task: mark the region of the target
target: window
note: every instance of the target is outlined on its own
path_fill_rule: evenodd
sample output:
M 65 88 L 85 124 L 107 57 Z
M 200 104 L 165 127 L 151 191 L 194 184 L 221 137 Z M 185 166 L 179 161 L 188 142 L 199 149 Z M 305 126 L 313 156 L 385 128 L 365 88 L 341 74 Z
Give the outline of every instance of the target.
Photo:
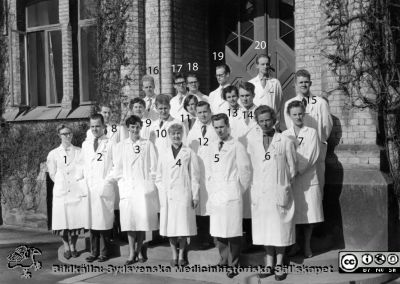
M 79 0 L 78 30 L 79 56 L 79 66 L 80 74 L 79 78 L 80 84 L 80 102 L 89 102 L 94 101 L 97 89 L 97 38 L 96 34 L 97 30 L 95 17 L 96 13 L 97 5 L 95 0 Z
M 32 106 L 39 106 L 56 105 L 61 103 L 63 96 L 63 81 L 62 46 L 61 27 L 59 23 L 58 6 L 58 0 L 48 0 L 28 4 L 25 9 L 26 23 L 26 34 L 24 39 L 26 47 L 25 59 L 26 65 L 24 69 L 25 73 L 21 79 L 27 79 L 27 84 L 21 83 L 21 87 L 25 85 L 25 92 L 21 92 L 24 97 L 21 101 L 22 103 L 26 102 Z
M 295 46 L 294 27 L 294 0 L 280 0 L 279 3 L 279 38 L 284 42 L 285 42 L 293 51 Z

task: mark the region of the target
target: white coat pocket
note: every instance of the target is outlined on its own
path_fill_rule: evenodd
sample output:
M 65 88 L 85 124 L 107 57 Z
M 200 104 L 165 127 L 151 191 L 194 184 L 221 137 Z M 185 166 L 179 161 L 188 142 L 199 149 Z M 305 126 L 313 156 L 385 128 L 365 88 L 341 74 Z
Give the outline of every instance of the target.
M 277 184 L 275 193 L 276 199 L 276 204 L 279 206 L 283 207 L 287 207 L 291 204 L 292 200 L 291 189 L 290 185 L 282 186 L 283 185 L 278 185 Z

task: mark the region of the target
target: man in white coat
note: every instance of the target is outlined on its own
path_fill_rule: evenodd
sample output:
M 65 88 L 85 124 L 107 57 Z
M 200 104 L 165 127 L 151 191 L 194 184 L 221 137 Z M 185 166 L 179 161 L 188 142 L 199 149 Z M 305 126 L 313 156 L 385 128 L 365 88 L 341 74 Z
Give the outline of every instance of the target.
M 206 173 L 209 169 L 209 162 L 207 152 L 209 146 L 213 143 L 218 140 L 218 136 L 212 126 L 211 119 L 211 111 L 209 103 L 200 100 L 196 107 L 197 118 L 191 130 L 189 131 L 187 139 L 188 146 L 197 154 L 199 159 L 200 173 L 199 207 L 197 207 L 197 216 L 196 220 L 198 227 L 198 235 L 201 240 L 204 247 L 210 247 L 212 244 L 209 234 L 209 218 L 208 201 L 209 193 L 208 195 L 209 185 L 205 177 L 210 174 Z
M 185 99 L 188 94 L 186 80 L 183 74 L 179 73 L 174 76 L 174 87 L 177 93 L 170 101 L 170 105 L 171 107 L 170 112 L 171 116 L 177 119 L 181 119 L 181 115 L 185 115 L 188 114 L 183 105 Z
M 222 91 L 225 87 L 229 86 L 230 68 L 229 66 L 225 64 L 221 64 L 216 67 L 216 77 L 219 84 L 219 86 L 216 90 L 212 91 L 209 95 L 209 101 L 211 108 L 211 110 L 213 114 L 224 113 L 229 106 L 227 102 L 222 98 Z
M 283 102 L 283 94 L 281 85 L 279 80 L 271 77 L 271 72 L 273 69 L 270 64 L 271 60 L 269 56 L 265 54 L 259 54 L 256 59 L 256 68 L 258 72 L 257 76 L 250 80 L 249 82 L 255 86 L 255 94 L 254 103 L 259 106 L 260 105 L 266 105 L 270 107 L 275 111 L 277 119 L 277 127 L 279 126 L 280 114 Z
M 155 87 L 155 83 L 153 77 L 149 75 L 144 75 L 142 79 L 142 88 L 146 96 L 144 97 L 146 114 L 145 112 L 146 117 L 152 120 L 156 120 L 158 118 L 158 114 L 155 105 L 155 101 L 156 95 L 154 91 Z
M 209 197 L 210 207 L 210 234 L 215 237 L 221 258 L 218 265 L 228 265 L 229 254 L 231 259 L 230 266 L 235 267 L 239 265 L 239 258 L 241 246 L 243 202 L 242 196 L 245 190 L 249 187 L 251 179 L 251 167 L 249 158 L 243 145 L 229 135 L 229 120 L 227 114 L 217 114 L 212 117 L 212 123 L 219 139 L 210 145 L 209 150 L 210 167 L 209 176 L 207 178 L 210 182 L 210 193 Z M 227 276 L 231 278 L 237 275 L 237 271 L 233 270 L 227 273 Z
M 91 249 L 91 255 L 86 260 L 91 263 L 98 258 L 99 263 L 108 260 L 110 231 L 113 227 L 114 215 L 115 189 L 112 182 L 111 171 L 113 163 L 112 158 L 112 148 L 113 144 L 110 139 L 104 133 L 105 126 L 102 114 L 95 114 L 90 117 L 90 126 L 94 139 L 83 141 L 80 162 L 83 166 L 83 175 L 88 190 L 89 202 L 89 222 Z
M 195 95 L 198 99 L 200 101 L 204 101 L 208 102 L 208 96 L 207 96 L 199 91 L 199 85 L 200 87 L 199 81 L 196 74 L 194 73 L 188 73 L 186 79 L 189 91 L 189 94 Z
M 113 144 L 118 144 L 121 140 L 121 135 L 120 126 L 110 121 L 111 115 L 111 109 L 109 105 L 105 104 L 101 105 L 100 106 L 100 110 L 99 114 L 103 115 L 104 121 L 104 134 L 110 139 Z M 94 138 L 93 134 L 90 128 L 87 132 L 86 135 L 86 140 L 93 140 Z
M 285 104 L 284 117 L 287 130 L 294 126 L 287 112 L 287 107 L 293 100 L 302 101 L 305 107 L 304 125 L 313 128 L 317 130 L 320 144 L 320 152 L 317 163 L 317 174 L 320 187 L 323 195 L 323 191 L 325 182 L 325 161 L 327 150 L 327 141 L 332 130 L 333 124 L 328 102 L 324 98 L 312 94 L 310 90 L 312 83 L 310 73 L 306 70 L 297 70 L 295 77 L 296 85 L 298 93 L 297 96 L 289 100 Z

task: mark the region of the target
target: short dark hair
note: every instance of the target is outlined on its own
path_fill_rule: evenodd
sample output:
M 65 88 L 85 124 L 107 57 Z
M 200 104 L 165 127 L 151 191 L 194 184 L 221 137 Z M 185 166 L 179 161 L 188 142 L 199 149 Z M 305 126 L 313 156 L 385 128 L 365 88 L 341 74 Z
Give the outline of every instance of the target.
M 104 123 L 104 117 L 99 113 L 94 113 L 96 114 L 92 114 L 90 117 L 90 120 L 100 120 L 103 125 L 104 125 L 105 121 Z
M 142 98 L 137 97 L 133 99 L 130 101 L 130 103 L 132 106 L 137 103 L 141 104 L 142 106 L 146 107 L 146 103 L 145 102 Z
M 310 72 L 304 69 L 301 69 L 299 70 L 295 73 L 295 79 L 296 81 L 298 77 L 305 77 L 309 79 L 310 81 L 311 79 L 311 74 L 309 73 Z
M 60 124 L 56 127 L 57 133 L 58 134 L 59 134 L 61 130 L 67 128 L 65 129 L 69 129 L 72 133 L 72 131 L 71 127 L 68 126 L 64 124 Z
M 290 110 L 293 108 L 297 107 L 301 107 L 303 110 L 304 111 L 305 111 L 305 107 L 303 103 L 302 102 L 302 101 L 295 100 L 291 102 L 290 102 L 287 107 L 287 114 L 290 114 Z
M 160 94 L 156 96 L 156 98 L 155 102 L 156 106 L 161 104 L 170 106 L 170 97 L 167 95 L 164 94 Z
M 220 113 L 218 114 L 212 115 L 211 119 L 212 121 L 213 127 L 215 121 L 224 120 L 226 126 L 227 124 L 228 128 L 230 126 L 229 124 L 229 120 L 228 116 L 224 113 Z
M 257 65 L 259 63 L 259 59 L 263 58 L 267 58 L 268 59 L 268 63 L 271 63 L 271 59 L 270 55 L 264 54 L 259 54 L 258 56 L 257 54 L 256 61 Z
M 204 101 L 199 101 L 196 107 L 197 110 L 198 107 L 207 106 L 210 111 L 211 109 L 210 104 L 208 102 Z
M 187 73 L 186 77 L 186 81 L 188 77 L 192 77 L 197 79 L 198 81 L 198 77 L 195 73 L 192 72 L 188 73 Z
M 194 99 L 196 104 L 197 105 L 199 101 L 198 102 L 198 98 L 194 95 L 190 94 L 191 95 L 187 95 L 184 100 L 183 105 L 185 110 L 187 111 L 187 108 L 189 104 L 190 100 Z
M 227 64 L 223 63 L 221 64 L 220 64 L 216 66 L 216 70 L 222 68 L 225 70 L 225 73 L 230 73 L 230 68 Z
M 141 127 L 143 126 L 143 122 L 142 121 L 139 117 L 135 115 L 131 115 L 126 121 L 126 125 L 129 129 L 129 125 L 134 125 L 138 123 L 140 124 L 140 128 Z
M 275 124 L 277 119 L 276 118 L 276 114 L 273 108 L 270 107 L 266 105 L 260 105 L 260 106 L 256 108 L 254 114 L 255 112 L 255 118 L 258 123 L 258 116 L 262 114 L 269 113 Z
M 226 99 L 226 94 L 228 93 L 232 93 L 230 92 L 235 91 L 235 92 L 238 97 L 238 90 L 236 86 L 230 85 L 228 86 L 224 88 L 223 87 L 222 93 L 222 97 L 225 101 Z
M 249 82 L 241 82 L 239 85 L 239 89 L 241 88 L 249 92 L 254 95 L 255 95 L 255 88 L 254 84 L 253 84 Z
M 184 79 L 186 83 L 186 79 L 183 73 L 175 73 L 173 76 L 173 82 L 174 84 L 176 80 L 179 79 Z

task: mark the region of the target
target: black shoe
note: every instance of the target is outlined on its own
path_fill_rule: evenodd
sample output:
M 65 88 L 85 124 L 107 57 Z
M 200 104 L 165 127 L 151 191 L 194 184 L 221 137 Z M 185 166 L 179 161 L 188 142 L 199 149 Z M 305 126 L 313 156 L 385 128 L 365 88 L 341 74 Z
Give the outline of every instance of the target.
M 188 265 L 188 261 L 184 259 L 180 260 L 179 261 L 179 266 L 182 266 L 183 267 Z
M 63 254 L 64 258 L 68 260 L 69 259 L 72 257 L 71 251 L 69 250 L 63 252 L 65 253 Z
M 104 262 L 108 260 L 109 258 L 105 256 L 101 256 L 98 258 L 98 262 Z
M 170 265 L 173 266 L 171 267 L 178 266 L 178 259 L 173 259 L 170 261 Z
M 285 273 L 281 275 L 276 275 L 275 273 L 275 280 L 278 281 L 282 281 L 286 279 L 287 277 L 287 273 Z
M 79 252 L 78 252 L 75 250 L 71 252 L 72 257 L 75 258 L 79 257 L 80 253 L 79 255 Z
M 134 259 L 130 260 L 127 260 L 125 263 L 125 265 L 132 265 L 136 262 L 135 261 Z
M 147 261 L 148 260 L 147 253 L 147 247 L 143 245 L 141 248 L 141 250 L 142 258 L 139 258 L 139 262 L 141 262 L 142 263 Z
M 259 278 L 263 278 L 270 277 L 268 276 L 274 275 L 274 268 L 269 266 L 270 267 L 266 267 L 266 269 L 269 271 L 266 273 L 259 273 L 258 276 Z
M 91 255 L 90 256 L 86 258 L 86 261 L 90 263 L 94 261 L 99 257 Z
M 226 274 L 228 278 L 233 278 L 239 274 L 240 273 L 233 271 L 229 271 L 231 272 L 227 272 L 227 274 Z

